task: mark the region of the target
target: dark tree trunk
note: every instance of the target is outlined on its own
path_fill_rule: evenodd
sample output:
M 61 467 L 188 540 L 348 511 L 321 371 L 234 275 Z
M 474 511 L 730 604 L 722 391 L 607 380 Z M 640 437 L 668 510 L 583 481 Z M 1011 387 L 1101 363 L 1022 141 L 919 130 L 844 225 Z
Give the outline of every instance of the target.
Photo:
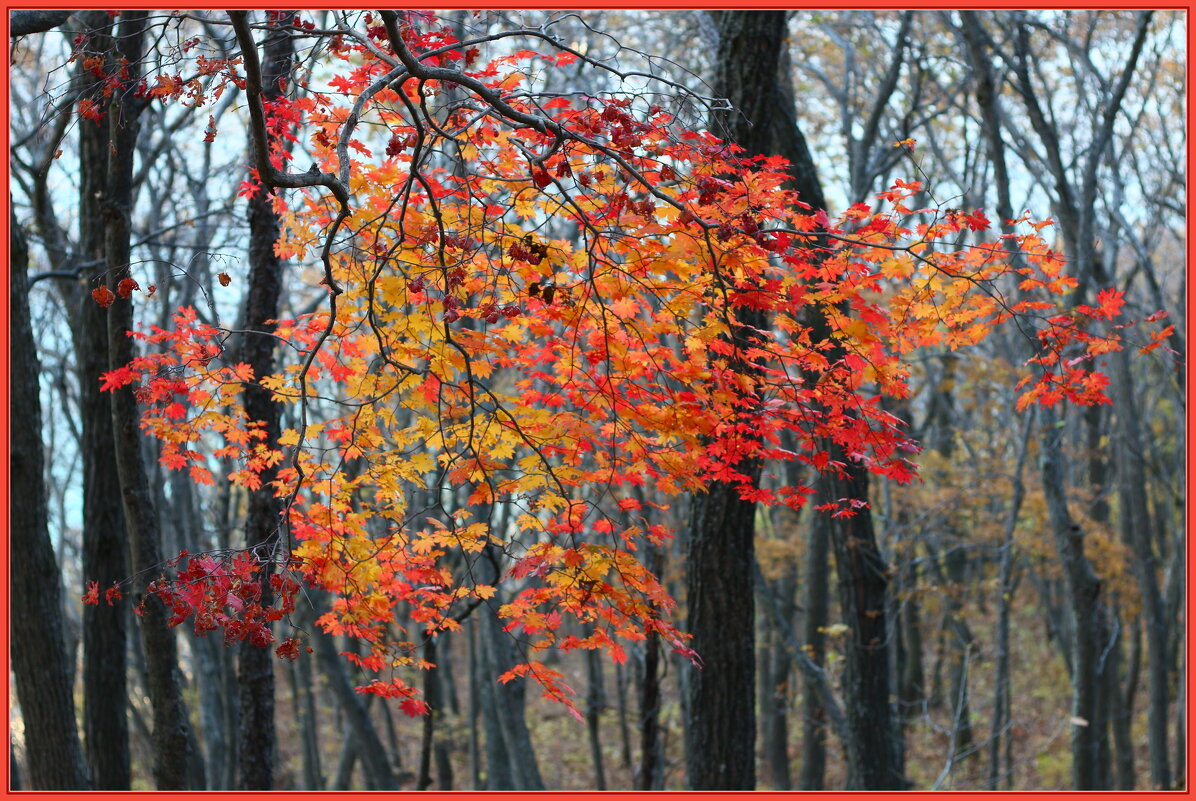
M 1109 691 L 1110 696 L 1109 719 L 1114 748 L 1113 773 L 1116 788 L 1120 790 L 1134 790 L 1136 785 L 1136 774 L 1134 762 L 1134 744 L 1132 734 L 1132 705 L 1130 694 L 1121 682 L 1122 665 L 1124 661 L 1124 636 L 1119 636 L 1108 657 L 1110 663 L 1108 679 L 1111 683 Z M 1119 618 L 1121 609 L 1116 609 L 1114 615 Z M 1131 671 L 1137 669 L 1131 665 Z
M 637 689 L 638 701 L 638 728 L 640 736 L 640 762 L 634 767 L 633 786 L 639 790 L 662 790 L 664 785 L 664 740 L 660 717 L 662 702 L 661 670 L 662 666 L 660 636 L 655 632 L 649 632 L 643 646 L 643 660 L 638 673 Z M 630 740 L 626 723 L 626 691 L 622 673 L 616 664 L 616 686 L 622 738 L 622 747 L 627 766 L 630 767 Z M 646 566 L 657 576 L 663 576 L 665 571 L 665 549 L 658 545 L 649 544 L 646 556 Z
M 250 269 L 243 326 L 247 333 L 240 353 L 241 359 L 251 366 L 257 381 L 275 372 L 273 322 L 278 316 L 283 277 L 283 262 L 273 251 L 280 234 L 280 224 L 272 205 L 273 195 L 263 190 L 248 201 L 248 217 L 250 229 L 249 256 Z M 273 653 L 246 640 L 241 643 L 238 674 L 240 707 L 239 755 L 240 788 L 248 790 L 272 790 L 275 742 Z M 261 472 L 262 491 L 250 493 L 245 528 L 245 545 L 255 553 L 259 566 L 255 576 L 262 586 L 261 604 L 266 608 L 274 600 L 269 580 L 284 540 L 280 535 L 282 501 L 269 490 L 278 468 L 269 467 Z M 282 11 L 265 39 L 262 63 L 262 101 L 268 103 L 285 97 L 294 55 L 294 43 L 287 27 L 294 13 Z M 248 419 L 262 423 L 267 446 L 273 446 L 280 434 L 280 412 L 269 391 L 252 381 L 245 388 L 245 409 Z
M 134 571 L 134 587 L 145 612 L 139 619 L 147 668 L 147 688 L 153 707 L 153 773 L 158 789 L 186 789 L 190 753 L 189 726 L 177 670 L 177 644 L 161 600 L 146 593 L 154 571 L 160 566 L 159 533 L 152 492 L 141 451 L 139 414 L 132 386 L 111 393 L 111 412 L 117 468 Z M 120 90 L 114 93 L 108 111 L 110 143 L 104 211 L 106 260 L 111 289 L 129 276 L 133 154 L 137 135 L 139 109 L 127 88 L 137 83 L 148 15 L 144 12 L 122 12 L 116 55 L 128 65 L 128 76 Z M 130 362 L 135 354 L 128 332 L 132 329 L 132 300 L 118 298 L 108 311 L 109 368 L 114 369 Z
M 810 538 L 807 548 L 805 577 L 805 613 L 803 619 L 803 639 L 811 660 L 821 668 L 825 663 L 825 630 L 829 623 L 830 582 L 829 559 L 829 519 L 824 515 L 816 515 L 810 530 Z M 801 757 L 798 787 L 802 790 L 825 790 L 826 744 L 828 736 L 826 711 L 814 682 L 808 676 L 804 681 L 802 708 L 803 712 Z
M 1083 529 L 1073 521 L 1068 511 L 1061 463 L 1061 434 L 1054 411 L 1044 410 L 1043 414 L 1040 465 L 1053 538 L 1065 573 L 1069 600 L 1069 612 L 1074 632 L 1071 653 L 1073 701 L 1072 746 L 1074 789 L 1104 789 L 1101 755 L 1107 752 L 1106 685 L 1101 674 L 1105 664 L 1101 657 L 1110 641 L 1108 614 L 1103 602 L 1101 583 L 1085 553 Z
M 30 317 L 28 281 L 28 246 L 14 214 L 10 214 L 10 488 L 11 497 L 18 502 L 10 504 L 10 576 L 11 664 L 25 728 L 25 748 L 28 767 L 27 787 L 34 790 L 84 790 L 89 784 L 74 711 L 71 658 L 65 646 L 62 598 L 58 566 L 48 531 L 39 382 L 40 369 Z
M 1114 395 L 1117 405 L 1120 441 L 1117 451 L 1120 525 L 1123 540 L 1134 553 L 1133 568 L 1141 594 L 1148 655 L 1148 732 L 1152 789 L 1170 790 L 1171 779 L 1168 748 L 1169 675 L 1168 638 L 1170 633 L 1158 577 L 1158 564 L 1146 494 L 1145 457 L 1140 429 L 1140 417 L 1127 353 L 1122 351 L 1112 355 L 1115 367 Z
M 469 693 L 468 710 L 470 735 L 469 742 L 469 759 L 473 790 L 487 789 L 488 784 L 482 782 L 482 750 L 478 719 L 482 715 L 483 705 L 482 695 L 484 691 L 481 685 L 481 658 L 478 645 L 478 619 L 477 615 L 469 622 L 468 639 L 469 678 Z
M 843 619 L 852 631 L 846 652 L 844 681 L 847 724 L 848 789 L 898 789 L 907 787 L 900 765 L 899 730 L 895 728 L 890 707 L 890 651 L 887 641 L 887 568 L 879 551 L 869 512 L 830 521 L 830 540 L 835 554 Z M 719 32 L 715 93 L 727 97 L 738 111 L 715 125 L 716 132 L 743 146 L 747 155 L 776 154 L 789 160 L 792 184 L 803 200 L 816 210 L 826 207 L 812 158 L 796 121 L 794 94 L 784 69 L 785 12 L 726 11 L 713 13 Z M 846 464 L 843 476 L 823 476 L 818 486 L 822 499 L 868 501 L 866 469 L 829 443 L 830 460 Z M 734 553 L 742 552 L 745 538 L 750 559 L 751 535 L 725 538 L 716 563 L 725 582 L 736 570 Z M 738 764 L 752 766 L 751 740 L 754 730 L 750 711 L 736 719 L 736 726 L 748 725 L 745 732 L 730 726 L 722 736 L 736 738 L 749 755 Z M 732 646 L 752 655 L 750 616 L 745 624 L 739 618 L 719 620 L 721 632 L 746 630 L 749 641 Z M 831 335 L 824 319 L 815 312 L 811 315 L 812 339 L 827 339 Z M 753 517 L 750 504 L 739 510 L 741 524 L 750 524 Z M 736 593 L 751 599 L 750 580 L 736 585 Z M 687 747 L 688 761 L 709 764 L 715 760 L 701 760 Z M 741 683 L 751 691 L 753 683 L 750 669 Z M 768 321 L 749 321 L 763 329 Z M 690 579 L 691 606 L 695 582 Z M 691 708 L 699 696 L 690 693 Z M 706 658 L 695 638 L 695 649 Z
M 754 502 L 742 500 L 734 485 L 715 485 L 705 494 L 693 497 L 687 559 L 688 573 L 688 627 L 693 637 L 691 645 L 701 659 L 700 667 L 690 672 L 685 731 L 687 783 L 690 790 L 750 790 L 755 788 L 755 702 L 754 603 L 752 584 L 754 521 Z
M 921 609 L 918 593 L 919 569 L 913 542 L 901 556 L 898 579 L 900 583 L 901 601 L 899 608 L 898 635 L 900 639 L 897 686 L 898 712 L 904 722 L 913 718 L 921 712 L 926 697 L 923 661 L 923 649 Z
M 660 721 L 660 711 L 662 700 L 660 672 L 661 666 L 660 638 L 656 632 L 650 632 L 644 643 L 644 657 L 638 684 L 638 701 L 640 744 L 640 763 L 635 767 L 634 786 L 637 790 L 663 790 L 664 768 L 663 742 Z M 629 743 L 624 746 L 629 750 Z M 621 686 L 619 692 L 624 693 Z
M 126 580 L 131 575 L 115 450 L 110 399 L 99 391 L 101 374 L 109 370 L 107 312 L 92 299 L 89 292 L 104 281 L 104 221 L 102 209 L 107 181 L 108 132 L 105 126 L 80 118 L 78 122 L 79 142 L 79 256 L 85 283 L 72 330 L 78 376 L 83 486 L 82 575 L 84 582 L 96 581 L 102 590 Z M 109 606 L 105 603 L 83 607 L 83 654 L 84 744 L 93 790 L 127 790 L 130 786 L 130 765 L 127 681 L 126 677 L 128 601 L 123 600 Z M 109 20 L 104 11 L 86 12 L 83 32 L 97 52 L 105 52 L 113 46 Z M 85 90 L 96 102 L 103 102 L 97 87 Z
M 900 767 L 900 755 L 892 711 L 886 613 L 888 584 L 887 567 L 879 551 L 870 511 L 864 508 L 853 517 L 830 518 L 832 548 L 835 555 L 839 601 L 843 621 L 850 629 L 845 646 L 845 663 L 842 684 L 849 739 L 847 745 L 848 770 L 847 789 L 905 789 L 909 786 Z M 868 498 L 868 481 L 866 469 L 840 452 L 832 451 L 831 459 L 844 461 L 847 476 L 823 475 L 819 498 Z
M 585 716 L 589 737 L 591 756 L 594 768 L 595 790 L 607 790 L 600 734 L 600 717 L 606 707 L 606 703 L 601 666 L 601 655 L 596 650 L 587 650 L 585 654 L 587 669 L 587 703 Z
M 688 629 L 702 666 L 689 672 L 685 708 L 685 748 L 687 787 L 693 790 L 751 790 L 755 788 L 755 653 L 753 580 L 755 503 L 742 500 L 736 484 L 714 482 L 705 493 L 693 496 L 687 546 L 687 583 Z M 718 36 L 713 85 L 716 95 L 727 98 L 736 110 L 711 120 L 712 128 L 722 137 L 743 147 L 747 157 L 773 152 L 775 114 L 780 94 L 778 79 L 785 32 L 785 12 L 710 11 Z M 765 330 L 769 324 L 762 313 L 740 313 L 741 323 Z M 758 482 L 759 464 L 740 464 L 737 468 Z M 739 346 L 747 345 L 745 330 L 731 335 Z
M 311 655 L 302 652 L 298 658 L 290 665 L 290 678 L 292 690 L 292 701 L 301 744 L 304 789 L 316 791 L 325 789 L 321 765 L 314 697 L 312 686 Z
M 789 701 L 792 680 L 792 659 L 776 620 L 771 616 L 765 616 L 768 634 L 766 648 L 763 652 L 763 659 L 767 659 L 768 670 L 760 672 L 768 677 L 761 693 L 762 745 L 765 769 L 772 789 L 786 791 L 792 789 L 789 748 Z M 798 579 L 796 562 L 789 562 L 777 584 L 778 605 L 784 618 L 791 620 L 794 614 L 794 601 Z
M 436 666 L 426 671 L 424 677 L 424 698 L 429 708 L 422 721 L 423 727 L 421 749 L 416 789 L 425 790 L 432 785 L 432 764 L 435 740 L 435 728 L 437 719 L 444 713 L 444 705 L 440 689 L 439 673 L 440 669 L 437 658 L 437 643 L 435 637 L 429 637 L 424 645 L 424 660 Z

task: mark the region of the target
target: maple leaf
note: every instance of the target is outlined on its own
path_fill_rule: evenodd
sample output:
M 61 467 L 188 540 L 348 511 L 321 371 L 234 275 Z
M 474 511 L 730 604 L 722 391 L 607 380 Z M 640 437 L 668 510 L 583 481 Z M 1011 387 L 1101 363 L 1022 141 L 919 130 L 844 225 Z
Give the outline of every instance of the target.
M 103 285 L 92 291 L 91 295 L 95 302 L 104 308 L 110 307 L 116 299 L 116 295 L 105 285 Z
M 78 103 L 77 108 L 78 113 L 81 118 L 93 121 L 98 124 L 104 119 L 104 115 L 98 103 L 91 99 L 83 99 Z
M 1106 288 L 1098 292 L 1097 297 L 1097 311 L 1093 316 L 1103 319 L 1110 319 L 1117 316 L 1126 302 L 1123 293 L 1113 288 Z
M 964 217 L 964 222 L 971 231 L 979 231 L 986 230 L 991 226 L 991 222 L 981 210 L 977 209 Z

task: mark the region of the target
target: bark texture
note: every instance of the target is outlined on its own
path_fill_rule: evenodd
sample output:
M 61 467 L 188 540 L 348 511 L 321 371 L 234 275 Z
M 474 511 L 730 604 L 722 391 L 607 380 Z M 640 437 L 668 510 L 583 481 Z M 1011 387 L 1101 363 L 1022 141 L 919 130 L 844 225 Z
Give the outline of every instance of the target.
M 14 213 L 10 218 L 10 491 L 15 502 L 10 507 L 10 565 L 11 663 L 25 729 L 25 750 L 28 767 L 27 784 L 33 790 L 86 790 L 89 784 L 75 716 L 72 666 L 65 646 L 63 612 L 58 566 L 48 531 L 39 382 L 40 369 L 30 317 L 27 276 L 28 246 Z
M 78 123 L 79 149 L 79 266 L 85 290 L 74 296 L 78 305 L 72 332 L 78 376 L 83 484 L 82 574 L 85 582 L 96 581 L 100 588 L 107 588 L 131 575 L 109 398 L 100 392 L 100 375 L 109 369 L 107 314 L 88 293 L 105 279 L 105 226 L 102 209 L 107 188 L 108 129 L 81 118 Z M 127 680 L 126 676 L 128 600 L 109 606 L 105 603 L 83 607 L 83 649 L 84 745 L 93 790 L 127 790 L 130 786 L 130 765 Z M 103 11 L 85 12 L 82 29 L 97 53 L 112 49 L 111 22 Z M 102 103 L 99 85 L 84 85 L 83 96 Z M 80 66 L 77 79 L 86 84 L 96 82 Z
M 182 698 L 177 662 L 177 644 L 162 602 L 147 593 L 148 583 L 161 563 L 158 520 L 141 449 L 139 414 L 132 386 L 111 393 L 111 415 L 117 468 L 134 572 L 136 593 L 145 613 L 139 618 L 147 671 L 147 688 L 153 708 L 153 773 L 157 789 L 186 789 L 191 748 L 188 717 Z M 104 207 L 105 251 L 111 289 L 129 276 L 133 155 L 138 129 L 138 108 L 129 91 L 115 92 L 108 109 L 109 148 L 107 190 Z M 122 12 L 116 54 L 130 66 L 125 87 L 136 85 L 146 30 L 146 12 Z M 114 369 L 128 363 L 135 354 L 128 333 L 132 328 L 132 303 L 119 297 L 108 312 L 109 368 Z
M 273 250 L 280 234 L 280 223 L 273 207 L 273 194 L 262 191 L 248 201 L 248 214 L 250 230 L 249 257 L 250 271 L 243 326 L 247 332 L 240 358 L 251 366 L 256 379 L 275 373 L 273 321 L 278 317 L 283 278 L 283 263 Z M 239 759 L 239 787 L 248 790 L 272 790 L 275 743 L 273 652 L 245 640 L 240 647 L 238 673 L 240 706 Z M 282 501 L 270 491 L 250 493 L 245 529 L 246 546 L 254 551 L 260 565 L 255 577 L 262 585 L 261 605 L 268 608 L 274 597 L 269 583 L 278 549 L 284 543 L 280 533 Z M 266 36 L 262 61 L 262 100 L 267 103 L 284 97 L 294 57 L 294 41 L 284 25 L 274 25 Z M 252 382 L 245 387 L 245 408 L 248 419 L 262 423 L 267 443 L 276 442 L 280 434 L 280 412 L 269 391 Z M 269 487 L 278 470 L 271 466 L 260 474 L 264 486 Z M 289 22 L 294 12 L 282 11 L 278 19 Z

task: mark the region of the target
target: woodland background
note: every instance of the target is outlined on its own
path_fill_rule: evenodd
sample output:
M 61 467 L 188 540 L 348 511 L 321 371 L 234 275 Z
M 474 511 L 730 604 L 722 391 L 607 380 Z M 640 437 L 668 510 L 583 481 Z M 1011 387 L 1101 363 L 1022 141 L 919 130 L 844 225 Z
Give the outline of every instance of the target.
M 1026 345 L 1012 330 L 971 348 L 935 353 L 914 363 L 914 394 L 895 414 L 909 421 L 920 443 L 920 482 L 870 484 L 871 518 L 886 573 L 888 697 L 867 700 L 892 712 L 879 746 L 855 744 L 832 724 L 865 690 L 842 679 L 851 622 L 837 595 L 832 524 L 812 510 L 755 509 L 754 673 L 739 683 L 757 710 L 747 729 L 724 734 L 751 745 L 754 762 L 734 786 L 781 790 L 875 786 L 853 774 L 852 749 L 878 747 L 915 789 L 1177 788 L 1185 782 L 1185 643 L 1186 17 L 1173 11 L 801 12 L 441 12 L 443 18 L 470 34 L 546 25 L 585 54 L 751 108 L 752 91 L 783 109 L 771 143 L 807 172 L 808 202 L 836 213 L 903 178 L 925 181 L 925 205 L 987 210 L 992 218 L 1054 217 L 1054 239 L 1085 294 L 1110 285 L 1124 291 L 1131 319 L 1164 310 L 1175 329 L 1163 349 L 1135 359 L 1135 345 L 1108 357 L 1111 405 L 1016 413 L 1014 388 Z M 111 143 L 79 106 L 92 78 L 70 47 L 79 35 L 101 42 L 115 20 L 103 11 L 14 17 L 10 58 L 11 438 L 10 757 L 14 787 L 155 788 L 164 735 L 150 686 L 164 668 L 140 637 L 130 604 L 82 606 L 87 580 L 102 588 L 131 574 L 127 551 L 110 402 L 97 385 L 108 364 L 106 315 L 89 294 L 106 261 L 104 212 L 97 204 Z M 547 657 L 579 691 L 583 723 L 520 682 L 496 684 L 513 644 L 480 610 L 431 646 L 439 667 L 418 678 L 436 715 L 411 719 L 385 700 L 352 693 L 356 669 L 334 655 L 358 645 L 332 641 L 311 625 L 327 600 L 312 595 L 295 612 L 316 650 L 293 661 L 269 658 L 275 739 L 268 749 L 243 733 L 255 697 L 245 689 L 247 652 L 180 627 L 169 633 L 190 756 L 179 785 L 194 788 L 417 789 L 708 789 L 685 768 L 713 747 L 685 734 L 692 668 L 654 639 L 632 647 L 622 666 L 591 652 Z M 244 319 L 251 229 L 240 187 L 250 157 L 243 93 L 232 91 L 202 110 L 149 102 L 131 149 L 130 259 L 157 290 L 137 313 L 158 326 L 182 303 L 227 321 Z M 243 545 L 248 493 L 226 482 L 201 488 L 149 458 L 161 557 Z M 146 75 L 189 71 L 166 46 L 198 36 L 209 50 L 238 50 L 224 14 L 194 11 L 181 16 L 153 13 Z M 688 503 L 675 501 L 664 520 L 682 533 L 649 558 L 686 615 Z M 726 44 L 737 26 L 756 24 L 781 43 L 778 69 L 764 74 Z M 313 309 L 323 296 L 309 264 L 282 268 L 281 314 Z M 303 68 L 318 71 L 326 32 L 361 18 L 304 11 L 317 33 L 296 32 L 293 52 Z M 562 92 L 637 91 L 584 64 L 549 75 Z M 1084 551 L 1067 547 L 1080 531 Z M 913 138 L 913 154 L 893 143 Z

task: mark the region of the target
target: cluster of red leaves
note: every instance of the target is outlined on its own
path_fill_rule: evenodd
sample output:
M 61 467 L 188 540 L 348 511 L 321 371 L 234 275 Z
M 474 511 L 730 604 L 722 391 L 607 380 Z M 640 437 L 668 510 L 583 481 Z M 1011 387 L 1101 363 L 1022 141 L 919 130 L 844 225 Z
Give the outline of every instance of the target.
M 1078 304 L 1066 314 L 1058 314 L 1047 318 L 1045 327 L 1037 332 L 1041 350 L 1026 363 L 1041 366 L 1038 375 L 1028 375 L 1019 382 L 1018 388 L 1030 387 L 1018 397 L 1017 408 L 1020 412 L 1034 403 L 1049 407 L 1065 401 L 1078 405 L 1095 405 L 1112 403 L 1104 391 L 1110 381 L 1106 375 L 1093 369 L 1093 363 L 1097 356 L 1122 349 L 1121 340 L 1116 332 L 1133 324 L 1110 325 L 1105 333 L 1093 330 L 1097 323 L 1111 321 L 1119 315 L 1125 302 L 1122 292 L 1111 288 L 1098 291 L 1096 305 Z M 1152 321 L 1159 318 L 1152 314 Z
M 201 637 L 211 631 L 222 630 L 226 645 L 245 640 L 264 648 L 275 641 L 270 625 L 294 611 L 295 596 L 302 585 L 287 572 L 271 574 L 268 579 L 274 601 L 266 606 L 262 604 L 261 565 L 247 552 L 240 552 L 229 558 L 218 558 L 208 555 L 191 556 L 184 552 L 168 566 L 182 565 L 172 577 L 163 576 L 148 584 L 148 592 L 161 600 L 170 614 L 169 623 L 173 627 L 192 619 L 194 632 Z M 280 657 L 295 659 L 299 653 L 299 643 L 290 637 L 275 650 Z M 135 612 L 144 613 L 144 599 Z
M 98 582 L 94 581 L 88 582 L 86 591 L 82 598 L 83 603 L 89 605 L 98 605 L 100 601 L 99 594 Z M 118 583 L 114 583 L 113 586 L 105 590 L 104 599 L 108 606 L 112 606 L 124 597 Z

